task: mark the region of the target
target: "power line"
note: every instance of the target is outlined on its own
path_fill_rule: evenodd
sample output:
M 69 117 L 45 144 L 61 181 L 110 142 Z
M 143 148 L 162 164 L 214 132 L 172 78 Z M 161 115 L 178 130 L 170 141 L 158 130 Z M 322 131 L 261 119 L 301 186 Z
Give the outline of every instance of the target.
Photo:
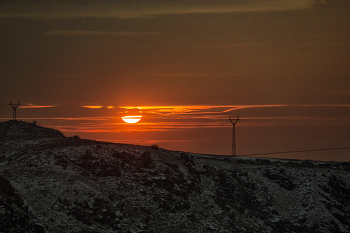
M 273 152 L 259 153 L 249 154 L 239 155 L 242 156 L 247 156 L 264 155 L 268 155 L 279 154 L 294 153 L 311 152 L 323 151 L 336 150 L 350 149 L 350 147 L 339 147 L 337 148 L 331 148 L 315 149 L 303 150 L 289 151 L 277 152 Z

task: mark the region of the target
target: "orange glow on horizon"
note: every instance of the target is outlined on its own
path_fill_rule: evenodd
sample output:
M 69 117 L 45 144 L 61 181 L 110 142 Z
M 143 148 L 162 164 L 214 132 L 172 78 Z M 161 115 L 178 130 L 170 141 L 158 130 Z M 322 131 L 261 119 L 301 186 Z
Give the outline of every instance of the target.
M 28 105 L 24 106 L 20 106 L 20 108 L 50 108 L 57 107 L 57 105 L 42 106 L 36 105 Z
M 138 107 L 126 106 L 119 106 L 119 108 L 126 109 L 140 109 L 147 111 L 151 111 L 161 113 L 182 113 L 199 112 L 205 110 L 212 110 L 222 108 L 226 108 L 226 109 L 222 111 L 218 110 L 218 112 L 229 112 L 234 110 L 250 108 L 263 108 L 276 107 L 280 107 L 289 106 L 284 104 L 280 104 L 278 105 L 189 105 L 157 106 L 142 106 Z
M 103 107 L 104 106 L 100 106 L 96 105 L 97 106 L 93 105 L 91 106 L 80 106 L 82 107 L 92 109 L 98 109 Z

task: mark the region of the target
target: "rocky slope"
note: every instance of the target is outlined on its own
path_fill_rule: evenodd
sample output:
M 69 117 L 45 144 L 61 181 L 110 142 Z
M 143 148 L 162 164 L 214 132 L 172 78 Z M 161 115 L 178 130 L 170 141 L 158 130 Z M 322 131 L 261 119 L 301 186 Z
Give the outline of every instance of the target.
M 169 151 L 155 147 L 147 147 L 123 144 L 116 144 L 64 137 L 59 131 L 17 121 L 0 123 L 0 232 L 128 232 L 298 232 L 350 232 L 350 163 L 229 157 Z

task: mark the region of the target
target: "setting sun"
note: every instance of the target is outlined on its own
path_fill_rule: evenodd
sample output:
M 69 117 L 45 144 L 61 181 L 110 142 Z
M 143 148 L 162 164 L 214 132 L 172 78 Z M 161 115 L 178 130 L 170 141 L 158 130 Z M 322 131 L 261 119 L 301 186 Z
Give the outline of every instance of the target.
M 140 121 L 142 117 L 141 115 L 137 116 L 127 116 L 121 117 L 124 122 L 129 123 L 136 123 Z
M 122 109 L 126 109 L 120 113 L 124 115 L 125 116 L 121 117 L 124 122 L 129 123 L 136 123 L 140 121 L 142 117 L 142 112 L 140 107 L 121 107 Z

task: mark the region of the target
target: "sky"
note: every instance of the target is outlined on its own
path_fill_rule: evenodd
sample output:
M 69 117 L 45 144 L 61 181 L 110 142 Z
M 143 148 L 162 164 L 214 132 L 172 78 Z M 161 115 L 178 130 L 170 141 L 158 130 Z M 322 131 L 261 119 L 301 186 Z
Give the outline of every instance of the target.
M 143 145 L 156 145 L 166 149 L 199 153 L 231 155 L 232 125 L 227 119 L 240 117 L 236 125 L 236 147 L 238 156 L 276 157 L 282 158 L 343 161 L 350 161 L 350 149 L 297 153 L 262 155 L 251 155 L 264 153 L 350 147 L 350 1 L 346 0 L 182 0 L 177 1 L 163 0 L 64 0 L 58 1 L 0 0 L 0 121 L 12 120 L 12 108 L 7 104 L 20 102 L 21 106 L 17 110 L 17 118 L 60 130 L 67 136 L 78 135 L 82 138 Z M 124 123 L 121 117 L 134 114 L 143 116 L 137 124 Z

